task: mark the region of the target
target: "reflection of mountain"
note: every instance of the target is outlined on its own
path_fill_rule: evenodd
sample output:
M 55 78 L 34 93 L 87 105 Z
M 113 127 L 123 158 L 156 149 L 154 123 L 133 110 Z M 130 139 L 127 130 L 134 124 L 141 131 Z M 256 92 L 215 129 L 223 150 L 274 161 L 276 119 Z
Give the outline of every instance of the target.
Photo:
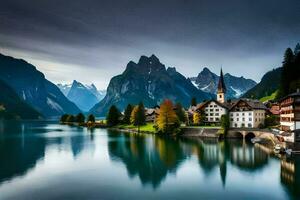
M 139 136 L 135 135 L 126 134 L 122 135 L 112 133 L 108 134 L 110 138 L 108 146 L 111 159 L 120 159 L 126 166 L 129 176 L 132 177 L 138 175 L 143 185 L 146 184 L 151 184 L 155 188 L 158 186 L 168 173 L 175 172 L 178 166 L 184 157 L 182 150 L 178 141 L 174 141 L 171 139 L 156 137 L 148 137 L 144 135 Z
M 27 171 L 35 166 L 38 160 L 44 158 L 45 146 L 46 143 L 44 138 L 40 137 L 24 137 L 12 138 L 4 141 L 0 136 L 0 158 L 1 162 L 0 167 L 0 183 L 4 181 L 4 180 L 8 180 L 16 176 L 24 175 Z M 3 131 L 8 130 L 12 133 L 22 133 L 24 130 L 24 125 L 19 124 L 8 124 L 8 126 L 4 125 L 0 120 L 0 126 Z M 7 127 L 11 127 L 8 129 Z
M 283 186 L 285 186 L 289 193 L 293 195 L 294 199 L 299 199 L 300 195 L 300 189 L 299 191 L 300 185 L 300 157 L 296 157 L 293 159 L 285 159 L 281 161 L 281 182 Z

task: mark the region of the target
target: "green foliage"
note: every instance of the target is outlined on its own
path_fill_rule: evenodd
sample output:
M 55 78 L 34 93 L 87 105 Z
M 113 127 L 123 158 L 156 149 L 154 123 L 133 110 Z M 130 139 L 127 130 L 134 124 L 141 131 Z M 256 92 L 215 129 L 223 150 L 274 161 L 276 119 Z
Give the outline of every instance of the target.
M 119 121 L 121 114 L 117 107 L 113 105 L 110 108 L 106 118 L 107 122 L 107 125 L 110 126 L 114 126 L 118 124 L 119 122 Z
M 196 97 L 193 97 L 191 100 L 191 106 L 196 106 L 197 105 L 197 101 Z
M 221 117 L 221 126 L 224 131 L 224 134 L 227 134 L 227 132 L 230 126 L 230 122 L 229 115 L 227 114 L 223 115 Z
M 259 100 L 262 102 L 265 102 L 270 100 L 274 100 L 276 97 L 278 90 L 276 90 L 276 91 L 271 94 L 271 95 L 263 97 Z
M 85 121 L 85 116 L 81 113 L 79 113 L 76 117 L 75 121 L 78 123 L 84 123 Z
M 67 123 L 68 122 L 72 123 L 75 122 L 75 117 L 72 115 L 68 115 L 67 119 Z
M 180 122 L 186 122 L 186 114 L 183 107 L 182 107 L 181 103 L 177 103 L 175 107 L 176 107 L 176 110 L 175 111 L 178 118 Z
M 126 124 L 130 124 L 131 112 L 132 114 L 133 106 L 130 104 L 128 104 L 125 110 L 124 114 L 123 123 Z
M 265 121 L 265 125 L 266 127 L 270 127 L 275 126 L 279 124 L 279 117 L 274 115 L 268 115 L 270 116 L 266 116 Z
M 62 123 L 67 122 L 68 116 L 70 115 L 67 114 L 65 114 L 61 116 L 60 121 L 60 122 L 64 122 Z
M 89 114 L 91 115 L 88 115 L 87 122 L 91 122 L 94 123 L 95 121 L 95 116 L 93 114 Z

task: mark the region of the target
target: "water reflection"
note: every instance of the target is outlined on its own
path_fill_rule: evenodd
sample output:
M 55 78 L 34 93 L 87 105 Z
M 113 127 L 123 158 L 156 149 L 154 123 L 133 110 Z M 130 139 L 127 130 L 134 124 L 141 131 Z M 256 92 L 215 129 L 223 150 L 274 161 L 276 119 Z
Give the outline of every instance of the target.
M 281 160 L 281 174 L 280 172 L 281 181 L 282 185 L 286 188 L 286 190 L 290 193 L 295 197 L 300 197 L 300 159 L 298 156 L 297 158 L 291 159 L 285 159 Z
M 229 161 L 234 166 L 241 170 L 252 171 L 260 169 L 268 163 L 268 154 L 259 148 L 251 144 L 236 140 L 237 141 L 220 141 L 208 139 L 204 140 L 198 139 L 179 139 L 133 134 L 120 134 L 112 132 L 109 135 L 110 139 L 108 144 L 109 154 L 112 160 L 122 161 L 126 166 L 129 176 L 132 177 L 138 175 L 143 185 L 150 183 L 155 189 L 164 179 L 168 173 L 174 173 L 185 159 L 192 156 L 197 156 L 200 168 L 204 171 L 207 177 L 215 168 L 219 168 L 221 179 L 224 187 L 226 183 L 227 165 Z

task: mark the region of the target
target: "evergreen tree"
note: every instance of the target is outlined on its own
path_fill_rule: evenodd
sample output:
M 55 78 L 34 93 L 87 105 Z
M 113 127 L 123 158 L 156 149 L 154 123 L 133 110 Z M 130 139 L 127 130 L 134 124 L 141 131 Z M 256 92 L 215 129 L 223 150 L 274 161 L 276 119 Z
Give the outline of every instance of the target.
M 107 121 L 107 125 L 110 126 L 114 126 L 118 124 L 119 123 L 119 119 L 121 115 L 119 111 L 115 105 L 112 105 L 110 108 L 106 118 Z
M 65 114 L 61 116 L 60 121 L 60 122 L 65 123 L 63 122 L 67 122 L 68 116 L 68 114 Z M 0 106 L 0 112 L 1 110 L 1 104 Z
M 291 83 L 294 76 L 293 74 L 294 70 L 294 55 L 292 50 L 290 49 L 292 48 L 288 48 L 285 52 L 284 56 L 283 65 L 282 64 L 283 68 L 281 78 L 281 84 L 279 90 L 279 91 L 277 94 L 277 98 L 280 98 L 285 96 L 291 92 L 290 89 L 290 83 Z
M 169 100 L 165 100 L 160 106 L 159 114 L 156 121 L 159 132 L 160 131 L 163 133 L 171 134 L 175 132 L 176 132 L 176 130 L 180 125 L 179 120 L 173 108 L 173 105 L 171 101 Z
M 87 119 L 87 122 L 91 122 L 94 123 L 95 122 L 95 118 L 93 114 L 90 114 Z
M 78 123 L 84 123 L 85 119 L 85 116 L 81 113 L 79 113 L 76 117 L 75 121 Z
M 196 106 L 197 105 L 197 101 L 196 97 L 193 97 L 191 100 L 191 106 Z
M 130 122 L 131 115 L 133 108 L 134 107 L 130 104 L 128 104 L 125 110 L 124 114 L 123 123 L 126 124 L 130 124 L 131 120 Z
M 176 107 L 176 110 L 175 111 L 177 116 L 181 123 L 182 122 L 186 122 L 186 114 L 183 107 L 182 107 L 181 103 L 177 103 L 175 107 Z

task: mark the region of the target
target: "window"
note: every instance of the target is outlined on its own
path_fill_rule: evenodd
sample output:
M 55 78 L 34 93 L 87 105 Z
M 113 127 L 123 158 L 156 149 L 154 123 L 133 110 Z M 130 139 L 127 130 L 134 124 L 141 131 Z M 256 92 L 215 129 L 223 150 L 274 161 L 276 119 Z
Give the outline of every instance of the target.
M 213 109 L 210 109 L 210 112 L 213 112 Z
M 237 127 L 237 126 L 236 122 L 234 126 Z
M 243 127 L 245 127 L 245 124 L 243 123 L 240 125 Z
M 252 126 L 252 124 L 250 123 L 248 123 L 248 127 L 251 128 Z
M 242 113 L 242 116 L 245 116 L 245 113 Z
M 210 107 L 213 107 L 213 105 L 210 105 Z
M 249 115 L 250 116 L 253 114 L 250 112 Z
M 237 118 L 236 121 L 239 121 L 239 118 Z
M 252 121 L 252 118 L 249 118 L 249 121 Z
M 216 121 L 219 121 L 219 118 L 215 118 Z
M 215 116 L 219 116 L 219 113 L 215 113 Z
M 210 121 L 213 121 L 213 118 L 210 118 Z
M 233 121 L 233 118 L 231 118 L 231 121 Z
M 207 112 L 205 115 L 208 116 Z
M 231 113 L 230 115 L 232 118 L 233 114 L 233 113 Z
M 255 122 L 257 122 L 257 118 L 255 118 Z
M 245 118 L 242 118 L 242 121 L 245 121 Z
M 222 95 L 219 95 L 219 98 L 222 98 Z
M 213 113 L 210 113 L 210 116 L 213 116 Z
M 215 109 L 216 112 L 220 111 L 218 110 L 220 109 Z
M 214 107 L 217 107 L 217 105 L 214 105 Z
M 239 113 L 236 113 L 236 116 L 239 116 Z

